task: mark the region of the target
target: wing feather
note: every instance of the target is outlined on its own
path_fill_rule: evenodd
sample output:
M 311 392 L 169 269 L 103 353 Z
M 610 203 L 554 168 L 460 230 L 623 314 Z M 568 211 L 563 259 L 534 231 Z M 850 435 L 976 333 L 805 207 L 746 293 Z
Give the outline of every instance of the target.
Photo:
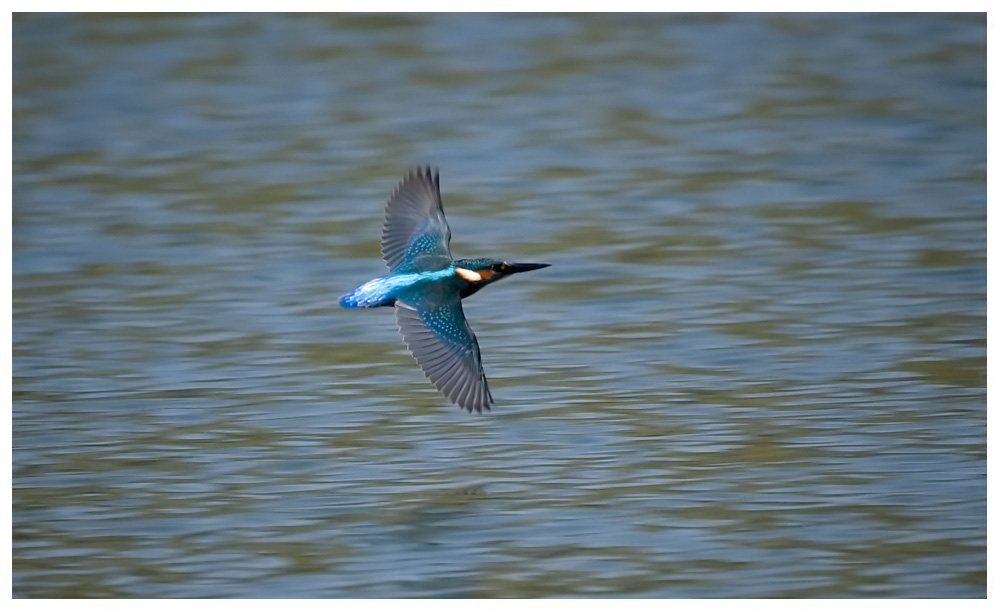
M 381 246 L 383 258 L 392 273 L 404 273 L 443 269 L 451 263 L 450 243 L 451 233 L 444 214 L 439 187 L 439 175 L 428 168 L 418 168 L 410 173 L 400 182 L 386 204 Z
M 397 323 L 407 346 L 427 377 L 449 400 L 470 411 L 490 410 L 492 399 L 482 365 L 478 342 L 465 317 L 457 293 L 454 299 L 426 307 L 418 306 L 398 299 L 395 308 Z

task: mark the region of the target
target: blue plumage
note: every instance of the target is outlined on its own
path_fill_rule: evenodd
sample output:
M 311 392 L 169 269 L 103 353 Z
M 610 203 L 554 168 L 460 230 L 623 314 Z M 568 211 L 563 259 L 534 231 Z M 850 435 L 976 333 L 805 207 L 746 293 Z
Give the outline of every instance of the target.
M 364 308 L 394 305 L 398 293 L 403 289 L 418 287 L 429 282 L 444 279 L 454 275 L 454 266 L 452 265 L 444 270 L 401 274 L 376 278 L 359 287 L 350 293 L 341 297 L 338 303 L 345 308 Z
M 478 342 L 464 315 L 460 301 L 482 288 L 512 274 L 547 267 L 549 264 L 515 264 L 487 258 L 453 260 L 450 251 L 450 229 L 445 218 L 439 190 L 439 176 L 428 168 L 413 171 L 399 184 L 386 205 L 382 239 L 382 253 L 391 275 L 371 280 L 338 300 L 347 309 L 395 306 L 397 322 L 404 341 L 426 375 L 448 399 L 470 411 L 488 409 L 493 402 L 482 366 Z

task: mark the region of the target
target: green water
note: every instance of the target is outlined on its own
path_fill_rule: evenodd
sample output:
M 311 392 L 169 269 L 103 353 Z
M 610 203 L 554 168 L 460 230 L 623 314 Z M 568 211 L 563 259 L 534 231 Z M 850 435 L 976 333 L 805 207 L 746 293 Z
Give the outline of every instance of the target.
M 983 15 L 246 16 L 15 15 L 13 27 L 13 593 L 15 597 L 986 597 L 986 29 Z M 447 403 L 423 377 L 401 342 L 391 310 L 341 311 L 335 298 L 385 271 L 378 254 L 382 206 L 401 175 L 417 163 L 439 166 L 454 255 L 552 263 L 552 267 L 490 287 L 465 303 L 498 406 L 487 416 L 468 415 Z

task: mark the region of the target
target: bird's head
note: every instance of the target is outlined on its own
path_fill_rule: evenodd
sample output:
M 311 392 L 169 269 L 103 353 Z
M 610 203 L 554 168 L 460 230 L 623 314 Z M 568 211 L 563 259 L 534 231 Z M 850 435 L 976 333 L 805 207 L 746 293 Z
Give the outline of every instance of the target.
M 482 287 L 514 274 L 548 267 L 551 264 L 519 263 L 513 263 L 487 258 L 457 260 L 455 264 L 455 273 L 469 284 L 469 291 L 462 296 L 469 295 Z

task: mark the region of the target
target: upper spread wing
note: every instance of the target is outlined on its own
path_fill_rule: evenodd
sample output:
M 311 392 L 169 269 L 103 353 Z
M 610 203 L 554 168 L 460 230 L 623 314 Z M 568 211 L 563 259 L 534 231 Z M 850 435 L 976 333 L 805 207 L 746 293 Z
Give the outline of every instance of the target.
M 440 195 L 438 174 L 428 168 L 414 170 L 399 184 L 386 205 L 381 247 L 383 257 L 392 273 L 416 272 L 443 268 L 450 264 L 452 259 L 449 246 L 451 233 L 445 218 Z
M 493 402 L 482 366 L 478 342 L 464 315 L 460 300 L 456 294 L 455 299 L 424 307 L 398 300 L 395 309 L 397 321 L 405 342 L 427 377 L 449 400 L 470 411 L 488 409 Z

